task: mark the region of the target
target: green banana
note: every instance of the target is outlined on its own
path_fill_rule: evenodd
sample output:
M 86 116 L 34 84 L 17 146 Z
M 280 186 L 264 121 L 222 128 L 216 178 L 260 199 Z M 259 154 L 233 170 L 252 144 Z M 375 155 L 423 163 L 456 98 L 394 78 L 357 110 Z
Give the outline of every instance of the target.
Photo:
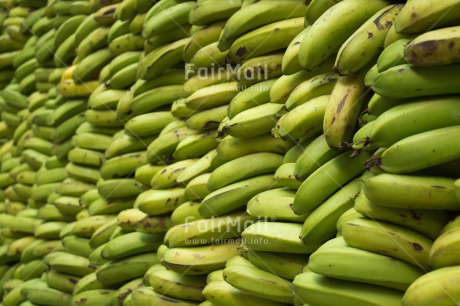
M 218 144 L 215 133 L 212 131 L 204 133 L 189 136 L 181 141 L 177 146 L 173 154 L 173 159 L 180 160 L 192 158 L 196 158 L 201 157 L 205 155 L 210 151 L 216 148 Z M 187 178 L 184 179 L 187 180 Z
M 282 69 L 283 75 L 292 75 L 303 70 L 300 64 L 299 57 L 299 53 L 300 45 L 309 28 L 307 27 L 301 31 L 298 35 L 293 38 L 287 47 L 284 55 L 283 56 L 282 65 Z
M 364 172 L 364 161 L 368 159 L 370 155 L 370 153 L 366 151 L 361 151 L 358 157 L 350 158 L 350 152 L 345 152 L 332 159 L 313 172 L 302 184 L 296 194 L 293 204 L 293 209 L 296 214 L 303 214 L 309 212 L 317 207 L 337 190 L 342 186 L 361 173 Z
M 237 238 L 246 227 L 256 220 L 255 218 L 245 213 L 237 213 L 210 219 L 203 219 L 189 222 L 185 225 L 181 224 L 173 227 L 167 232 L 168 240 L 168 246 L 172 248 L 203 245 L 215 243 L 226 240 L 226 239 Z
M 21 290 L 21 294 L 24 298 L 32 303 L 39 304 L 46 304 L 57 305 L 68 304 L 70 303 L 71 295 L 55 289 L 50 288 L 45 281 L 37 279 L 33 279 L 25 283 Z
M 100 27 L 97 28 L 89 34 L 77 45 L 76 50 L 76 54 L 79 59 L 82 60 L 91 54 L 107 46 L 107 41 L 108 37 L 109 29 L 108 27 Z
M 433 130 L 413 135 L 405 138 L 395 143 L 385 150 L 377 160 L 370 160 L 369 163 L 372 164 L 376 163 L 383 170 L 388 173 L 406 173 L 424 169 L 458 159 L 460 153 L 454 148 L 446 149 L 446 144 L 453 143 L 455 134 L 458 133 L 458 126 L 452 126 Z M 415 155 L 417 159 L 413 161 Z M 407 161 L 411 161 L 410 165 Z
M 225 25 L 225 21 L 219 21 L 214 23 L 207 25 L 192 35 L 190 40 L 184 48 L 183 54 L 183 58 L 185 62 L 190 62 L 193 57 L 201 48 L 206 46 L 217 41 L 218 41 L 220 35 Z
M 154 135 L 159 134 L 164 127 L 175 119 L 169 112 L 151 112 L 153 113 L 148 113 L 137 116 L 131 119 L 125 124 L 125 128 L 126 134 L 132 137 L 138 137 L 143 138 Z
M 278 183 L 273 179 L 273 175 L 262 175 L 247 179 L 228 185 L 213 192 L 208 195 L 203 199 L 202 204 L 199 209 L 200 214 L 205 217 L 219 216 L 234 210 L 247 203 L 248 200 L 260 192 L 279 187 Z
M 103 153 L 97 151 L 80 148 L 77 147 L 68 152 L 68 157 L 69 161 L 78 164 L 92 166 L 101 166 L 105 160 L 104 155 Z
M 366 99 L 366 89 L 363 80 L 362 72 L 358 74 L 351 74 L 339 78 L 330 96 L 329 102 L 325 111 L 323 126 L 324 133 L 329 146 L 336 149 L 340 149 L 347 146 L 352 140 L 356 122 L 361 112 Z
M 309 177 L 311 174 L 327 162 L 339 155 L 340 151 L 330 148 L 328 144 L 324 135 L 320 135 L 320 136 L 314 139 L 311 143 L 306 146 L 303 152 L 297 159 L 295 162 L 294 175 L 298 180 L 302 181 Z
M 182 85 L 171 85 L 161 86 L 147 91 L 143 93 L 138 95 L 131 100 L 130 104 L 130 108 L 134 114 L 139 115 L 145 114 L 154 111 L 162 106 L 166 106 L 170 104 L 174 101 L 181 98 L 185 97 L 187 94 Z
M 204 199 L 207 195 L 211 193 L 207 186 L 207 182 L 209 178 L 210 174 L 208 173 L 204 173 L 190 180 L 186 187 L 185 191 L 185 195 L 186 199 L 191 200 L 200 200 Z
M 274 175 L 274 179 L 278 182 L 280 186 L 296 190 L 301 186 L 301 182 L 296 179 L 293 173 L 295 167 L 295 163 L 284 163 L 277 169 Z
M 289 303 L 292 297 L 291 296 L 290 281 L 255 267 L 245 266 L 231 266 L 225 268 L 223 272 L 225 281 L 236 288 L 250 293 L 263 298 L 284 303 Z
M 97 187 L 99 192 L 103 198 L 108 199 L 122 198 L 125 197 L 136 196 L 145 190 L 145 188 L 142 184 L 138 182 L 133 178 L 120 178 L 122 179 L 117 179 L 101 180 L 97 182 Z
M 259 193 L 248 201 L 247 208 L 247 212 L 251 215 L 260 218 L 282 221 L 303 222 L 307 216 L 303 215 L 299 216 L 294 214 L 291 208 L 292 203 L 295 195 L 295 191 L 285 188 L 278 188 Z
M 268 134 L 275 125 L 278 118 L 278 113 L 284 106 L 280 104 L 270 103 L 266 103 L 241 112 L 234 117 L 227 123 L 226 132 L 233 137 L 253 137 Z
M 108 305 L 112 304 L 115 305 L 119 303 L 117 296 L 118 291 L 107 289 L 92 289 L 94 290 L 89 290 L 81 292 L 77 294 L 73 295 L 69 305 L 86 305 L 84 306 Z
M 236 63 L 242 63 L 246 60 L 255 57 L 267 54 L 280 49 L 286 48 L 289 44 L 303 29 L 303 17 L 298 17 L 276 22 L 266 25 L 245 34 L 236 39 L 228 50 L 228 57 Z
M 364 182 L 363 190 L 367 198 L 379 205 L 387 207 L 417 209 L 432 209 L 455 210 L 458 205 L 455 194 L 454 179 L 439 177 L 421 176 L 390 174 L 381 174 L 370 178 Z
M 146 80 L 151 80 L 161 74 L 165 70 L 172 67 L 181 61 L 182 61 L 182 56 L 183 50 L 186 45 L 190 40 L 190 38 L 185 38 L 175 42 L 165 45 L 157 49 L 153 52 L 147 55 L 140 63 L 137 77 Z
M 212 85 L 196 91 L 186 98 L 185 104 L 189 108 L 193 110 L 203 110 L 212 108 L 224 105 L 229 103 L 235 96 L 238 92 L 237 83 L 235 82 L 228 82 L 215 85 Z
M 225 118 L 227 113 L 228 105 L 224 105 L 217 107 L 213 108 L 202 111 L 191 116 L 185 121 L 185 125 L 190 129 L 201 131 L 205 131 L 214 129 L 218 127 L 221 121 Z
M 403 7 L 403 4 L 395 4 L 380 10 L 371 17 L 344 42 L 344 43 L 338 52 L 334 69 L 336 71 L 341 75 L 345 75 L 356 72 L 374 62 L 377 57 L 381 52 L 387 32 Z
M 135 255 L 118 260 L 110 261 L 106 263 L 101 266 L 96 270 L 96 274 L 97 280 L 106 286 L 121 284 L 125 282 L 136 278 L 141 277 L 147 272 L 148 268 L 155 264 L 159 263 L 156 253 L 145 253 L 143 254 Z
M 157 303 L 161 303 L 166 306 L 189 306 L 196 305 L 196 302 L 180 299 L 175 298 L 157 293 L 153 288 L 149 287 L 143 287 L 135 290 L 130 294 L 131 298 L 130 299 L 132 303 L 131 305 L 151 305 Z M 124 303 L 126 304 L 126 299 Z
M 73 235 L 69 235 L 62 239 L 62 243 L 65 251 L 69 253 L 81 256 L 87 257 L 93 250 L 89 243 L 90 240 L 88 238 L 84 238 Z
M 58 251 L 49 254 L 43 259 L 45 263 L 55 270 L 62 273 L 78 276 L 83 276 L 92 272 L 97 268 L 89 264 L 89 260 L 87 258 L 76 255 Z
M 76 134 L 73 138 L 73 140 L 76 146 L 84 149 L 93 150 L 104 152 L 110 144 L 112 139 L 110 136 L 94 133 L 89 132 L 85 132 L 80 134 Z
M 109 159 L 103 163 L 100 170 L 102 178 L 107 180 L 112 179 L 126 177 L 131 175 L 135 172 L 137 167 L 146 163 L 146 157 L 145 152 L 134 152 L 132 153 L 125 154 Z
M 451 24 L 456 24 L 456 15 L 455 11 L 460 7 L 458 1 L 454 0 L 443 1 L 442 3 L 437 3 L 434 6 L 430 1 L 422 0 L 418 0 L 412 2 L 405 6 L 398 16 L 395 21 L 395 29 L 397 33 L 408 34 L 416 34 L 425 32 L 431 29 L 434 24 L 438 27 L 447 26 Z
M 129 87 L 135 83 L 138 67 L 138 63 L 134 63 L 126 67 L 115 74 L 111 77 L 108 83 L 108 87 L 115 89 L 124 89 Z
M 185 128 L 180 128 L 164 134 L 160 136 L 150 143 L 147 149 L 147 158 L 150 163 L 155 163 L 162 160 L 170 161 L 175 150 L 178 144 L 182 140 L 189 136 L 197 133 L 197 131 L 191 129 Z
M 187 160 L 182 160 L 174 163 L 165 167 L 160 171 L 155 174 L 152 178 L 150 184 L 152 188 L 157 189 L 165 189 L 175 187 L 179 184 L 176 181 L 177 177 L 186 169 L 191 166 L 196 162 L 196 159 L 185 159 Z
M 187 275 L 205 275 L 213 271 L 224 268 L 226 260 L 239 254 L 240 240 L 233 240 L 226 243 L 200 246 L 177 248 L 169 248 L 163 255 L 161 262 L 163 265 L 172 270 Z
M 103 110 L 114 109 L 117 105 L 118 101 L 125 92 L 125 91 L 121 90 L 111 89 L 107 89 L 100 92 L 95 92 L 89 97 L 88 104 L 88 108 L 95 110 Z
M 281 154 L 285 154 L 293 145 L 292 142 L 283 140 L 279 138 L 275 138 L 270 135 L 261 135 L 261 136 L 245 138 L 237 138 L 230 136 L 225 137 L 219 144 L 217 148 L 217 154 L 220 159 L 227 161 L 243 156 L 260 152 L 269 152 Z
M 397 105 L 386 111 L 378 117 L 369 136 L 372 143 L 379 147 L 384 147 L 388 148 L 397 142 L 413 135 L 457 124 L 460 119 L 454 115 L 460 110 L 456 110 L 458 104 L 456 99 L 451 97 L 441 97 L 437 98 L 420 99 L 407 104 Z M 433 119 L 427 122 L 416 120 L 422 118 L 429 115 Z M 397 131 L 394 127 L 396 121 L 400 124 Z
M 302 4 L 294 1 L 262 1 L 241 9 L 230 16 L 222 32 L 218 46 L 221 51 L 228 50 L 237 38 L 250 31 L 271 23 L 291 18 L 302 17 L 304 16 L 306 7 Z
M 159 13 L 153 18 L 148 18 L 146 17 L 142 31 L 142 36 L 145 40 L 155 35 L 165 34 L 167 32 L 175 29 L 189 23 L 189 14 L 195 6 L 195 1 L 186 1 L 188 2 L 183 2 L 168 8 Z
M 312 254 L 320 245 L 309 246 L 305 245 L 299 237 L 301 231 L 302 225 L 296 223 L 260 221 L 251 225 L 244 230 L 242 236 L 243 245 L 252 251 L 276 252 L 302 254 Z
M 414 209 L 392 208 L 378 205 L 367 198 L 363 191 L 355 199 L 354 209 L 364 216 L 370 219 L 382 221 L 402 226 L 420 233 L 431 239 L 436 239 L 450 219 L 449 214 L 443 211 Z
M 342 228 L 342 235 L 347 244 L 353 247 L 393 257 L 412 264 L 425 270 L 430 267 L 429 260 L 429 255 L 433 241 L 418 233 L 403 227 L 386 223 L 369 220 L 361 218 L 357 218 L 346 222 Z
M 75 33 L 77 29 L 84 21 L 87 17 L 88 16 L 82 15 L 77 15 L 67 19 L 56 31 L 55 44 L 56 47 L 58 47 L 70 36 Z
M 277 137 L 293 140 L 297 140 L 301 138 L 310 138 L 322 132 L 323 128 L 322 124 L 325 119 L 325 113 L 331 102 L 331 96 L 327 95 L 321 95 L 321 96 L 314 98 L 307 102 L 296 107 L 281 117 L 276 124 L 272 133 Z
M 69 163 L 66 167 L 66 170 L 69 176 L 69 177 L 89 183 L 93 183 L 94 185 L 100 178 L 99 168 L 78 165 L 73 163 Z
M 198 211 L 199 206 L 200 202 L 196 202 L 188 201 L 190 202 L 186 202 L 181 205 L 176 209 L 175 209 L 171 215 L 171 223 L 174 225 L 178 225 L 202 219 Z
M 138 196 L 135 202 L 134 207 L 138 207 L 142 211 L 150 215 L 159 215 L 171 212 L 178 206 L 185 202 L 184 189 L 182 188 L 170 188 L 172 189 L 160 190 L 151 190 L 145 191 Z
M 337 74 L 333 73 L 326 73 L 318 75 L 299 84 L 289 95 L 285 103 L 287 109 L 291 110 L 300 105 L 305 103 L 314 98 L 324 95 L 330 95 L 335 85 L 339 78 Z
M 403 64 L 407 64 L 407 62 L 404 58 L 405 46 L 412 40 L 405 38 L 396 41 L 385 48 L 381 53 L 378 58 L 377 62 L 378 72 L 380 73 L 385 71 L 392 67 L 398 66 Z
M 251 294 L 245 291 L 237 289 L 226 282 L 227 281 L 215 281 L 208 283 L 206 287 L 204 288 L 203 293 L 207 300 L 212 302 L 210 305 L 216 305 L 223 304 L 231 306 L 241 305 L 243 303 L 248 303 L 252 305 L 257 306 L 265 305 L 274 306 L 283 305 L 282 303 L 273 301 L 260 297 Z M 203 305 L 209 305 L 208 303 Z
M 415 280 L 407 290 L 402 299 L 402 304 L 405 306 L 419 305 L 424 306 L 433 303 L 448 304 L 458 299 L 458 290 L 456 286 L 450 282 L 452 276 L 458 273 L 458 266 L 453 267 L 448 267 L 435 270 L 428 273 Z
M 214 67 L 219 67 L 227 65 L 227 59 L 228 51 L 220 51 L 217 46 L 218 42 L 216 41 L 205 46 L 199 49 L 190 60 L 189 65 L 190 72 L 187 71 L 188 74 L 192 74 L 196 70 L 192 69 L 196 67 L 201 69 L 206 68 L 210 69 Z
M 157 136 L 152 137 L 148 137 L 143 139 L 136 138 L 130 136 L 125 133 L 113 139 L 108 146 L 105 151 L 105 156 L 107 159 L 111 158 L 128 153 L 145 150 L 148 146 Z
M 290 280 L 294 279 L 296 275 L 300 273 L 305 265 L 307 264 L 307 260 L 304 255 L 300 254 L 281 253 L 271 252 L 264 252 L 258 251 L 248 250 L 247 257 L 252 264 L 261 269 L 274 274 Z
M 80 278 L 75 276 L 61 273 L 51 270 L 47 272 L 46 273 L 46 281 L 49 287 L 58 290 L 71 294 L 72 294 L 74 288 L 76 283 L 80 280 Z
M 458 42 L 458 35 L 460 28 L 458 27 L 451 27 L 432 31 L 425 33 L 417 37 L 404 47 L 404 59 L 409 63 L 416 66 L 435 66 L 459 62 L 457 54 L 458 50 L 456 46 Z M 425 49 L 427 45 L 431 45 L 435 48 L 431 50 Z
M 157 269 L 150 273 L 149 274 L 149 282 L 155 291 L 161 294 L 177 298 L 196 301 L 200 301 L 204 300 L 202 291 L 206 284 L 205 277 L 203 276 L 193 276 L 183 275 L 171 270 L 163 269 Z
M 334 5 L 322 14 L 313 24 L 304 37 L 299 50 L 299 60 L 302 67 L 309 71 L 314 71 L 321 64 L 338 51 L 345 41 L 367 20 L 374 14 L 388 5 L 387 1 L 380 1 L 344 0 Z M 348 13 L 351 11 L 357 12 L 353 14 Z
M 275 53 L 272 54 L 256 57 L 250 59 L 245 61 L 239 68 L 236 73 L 238 82 L 241 87 L 249 86 L 262 81 L 281 76 L 282 74 L 281 68 L 283 55 L 285 53 Z
M 273 173 L 282 163 L 282 156 L 274 153 L 255 153 L 235 159 L 219 167 L 212 172 L 208 180 L 207 186 L 212 192 L 233 183 L 255 176 L 264 174 Z
M 229 105 L 228 114 L 229 119 L 231 119 L 240 113 L 244 111 L 262 104 L 270 103 L 270 89 L 277 80 L 271 79 L 273 80 L 267 80 L 253 85 L 240 92 L 234 96 Z
M 342 0 L 329 0 L 325 1 L 319 0 L 310 0 L 307 6 L 307 9 L 305 13 L 305 21 L 310 25 L 311 25 L 317 20 L 330 8 Z
M 197 3 L 190 12 L 189 16 L 189 22 L 194 25 L 206 25 L 213 22 L 224 19 L 227 19 L 240 9 L 242 0 L 231 1 L 233 0 L 218 1 L 212 0 L 210 1 L 205 1 L 201 3 Z
M 454 94 L 458 93 L 458 83 L 455 74 L 458 69 L 458 64 L 430 67 L 417 67 L 407 64 L 393 67 L 379 74 L 375 79 L 372 88 L 377 94 L 390 98 L 410 98 L 426 96 L 432 96 L 446 94 Z M 405 86 L 398 86 L 401 84 L 405 84 Z
M 73 80 L 78 83 L 88 81 L 94 79 L 102 68 L 106 65 L 112 60 L 113 56 L 112 52 L 108 49 L 101 49 L 89 55 L 80 62 L 77 66 L 73 72 Z
M 336 234 L 337 231 L 336 226 L 338 220 L 344 212 L 353 207 L 354 200 L 361 190 L 362 181 L 358 179 L 347 184 L 324 202 L 317 208 L 308 215 L 303 225 L 300 237 L 304 242 L 306 244 L 319 245 L 324 243 Z
M 133 232 L 118 237 L 107 242 L 102 249 L 102 257 L 106 259 L 112 260 L 116 260 L 143 253 L 156 251 L 158 247 L 162 242 L 162 235 L 149 234 L 137 232 Z
M 300 304 L 309 305 L 327 306 L 334 305 L 341 305 L 345 306 L 360 305 L 366 306 L 377 305 L 381 306 L 385 305 L 392 306 L 401 305 L 401 301 L 403 293 L 400 291 L 384 287 L 340 280 L 323 276 L 310 271 L 297 275 L 293 282 L 293 289 L 294 299 L 300 300 Z

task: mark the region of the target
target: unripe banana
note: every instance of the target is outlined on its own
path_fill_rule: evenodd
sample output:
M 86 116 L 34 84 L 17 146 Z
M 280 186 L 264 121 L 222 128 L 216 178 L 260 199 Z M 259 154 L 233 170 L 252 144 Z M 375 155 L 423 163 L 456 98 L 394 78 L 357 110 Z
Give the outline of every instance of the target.
M 206 286 L 205 276 L 193 276 L 183 275 L 173 271 L 165 269 L 158 269 L 149 274 L 149 282 L 156 292 L 172 297 L 196 301 L 200 301 L 204 300 L 202 293 L 202 289 Z
M 340 154 L 340 151 L 330 148 L 323 134 L 318 137 L 314 139 L 311 143 L 306 146 L 302 154 L 298 158 L 295 162 L 294 176 L 301 181 L 305 180 L 309 176 L 320 167 L 327 162 Z
M 395 4 L 380 10 L 371 17 L 354 33 L 343 44 L 338 53 L 334 70 L 343 75 L 357 72 L 361 69 L 372 63 L 382 50 L 385 38 L 388 31 L 400 11 L 404 6 L 400 4 Z
M 261 269 L 279 276 L 292 280 L 298 274 L 302 271 L 303 267 L 307 264 L 307 260 L 304 255 L 300 254 L 281 253 L 269 252 L 262 252 L 258 251 L 248 250 L 247 255 L 248 258 L 251 263 Z
M 290 282 L 280 277 L 273 274 L 254 267 L 244 266 L 231 266 L 224 269 L 224 275 L 225 281 L 236 288 L 270 300 L 286 303 L 291 302 L 291 297 Z
M 425 32 L 432 29 L 434 23 L 436 23 L 436 27 L 441 27 L 452 24 L 455 24 L 456 15 L 453 11 L 457 10 L 459 3 L 454 0 L 447 1 L 433 5 L 428 1 L 424 0 L 418 0 L 404 7 L 395 22 L 395 28 L 397 33 L 408 34 L 416 34 Z
M 371 153 L 363 150 L 358 157 L 350 158 L 350 152 L 345 152 L 330 160 L 313 173 L 303 182 L 298 191 L 294 200 L 293 209 L 296 214 L 304 214 L 314 209 L 335 192 L 341 185 L 345 184 L 364 171 L 364 161 L 368 159 Z
M 292 40 L 303 30 L 303 17 L 296 17 L 268 24 L 241 36 L 236 39 L 228 51 L 228 57 L 237 63 L 241 63 L 248 59 L 258 56 L 264 55 L 277 50 L 287 47 Z
M 339 301 L 341 305 L 347 306 L 358 305 L 368 306 L 375 305 L 382 305 L 395 306 L 401 304 L 402 292 L 397 290 L 378 286 L 359 283 L 340 280 L 323 276 L 310 271 L 306 271 L 295 278 L 293 284 L 294 299 L 300 300 L 300 304 L 324 306 L 333 305 Z
M 394 98 L 411 98 L 425 96 L 432 96 L 444 94 L 454 94 L 458 93 L 458 86 L 455 74 L 458 69 L 458 64 L 439 66 L 429 67 L 417 67 L 410 65 L 401 65 L 393 67 L 379 74 L 375 79 L 372 88 L 375 92 L 385 97 Z M 398 86 L 403 83 L 406 86 Z
M 174 271 L 187 275 L 205 275 L 213 271 L 224 268 L 226 260 L 239 254 L 240 240 L 231 240 L 231 241 L 221 244 L 179 248 L 170 248 L 164 253 L 161 261 L 162 264 Z
M 278 185 L 274 180 L 272 175 L 261 175 L 231 184 L 217 190 L 211 193 L 203 200 L 202 205 L 199 210 L 202 215 L 206 217 L 217 216 L 224 214 L 240 207 L 256 194 L 260 192 L 278 187 Z
M 293 223 L 260 221 L 246 228 L 242 234 L 243 245 L 252 251 L 261 251 L 286 253 L 309 254 L 313 253 L 320 245 L 308 246 L 303 243 L 299 237 L 302 226 L 299 224 Z
M 281 104 L 267 103 L 247 110 L 240 113 L 231 119 L 227 124 L 226 132 L 233 137 L 245 138 L 259 136 L 266 134 L 275 126 L 276 121 L 278 118 L 278 112 L 284 107 Z
M 370 1 L 345 0 L 334 5 L 322 14 L 314 23 L 304 37 L 299 52 L 299 59 L 302 67 L 307 70 L 313 71 L 322 63 L 327 60 L 330 56 L 339 51 L 341 45 L 367 20 L 374 14 L 388 5 L 386 1 Z M 350 11 L 357 12 L 353 14 L 349 14 Z
M 334 194 L 308 215 L 303 225 L 300 237 L 306 245 L 318 245 L 322 244 L 335 235 L 337 231 L 336 226 L 337 222 L 342 214 L 349 209 L 353 207 L 354 200 L 360 191 L 361 190 L 362 182 L 359 178 L 349 183 Z
M 330 105 L 332 96 L 326 95 L 322 95 L 312 99 L 306 103 L 300 105 L 281 117 L 276 124 L 272 132 L 276 137 L 280 137 L 284 139 L 295 140 L 303 138 L 309 138 L 322 132 L 323 128 L 323 121 L 325 120 L 326 112 Z
M 255 221 L 255 218 L 245 213 L 238 213 L 211 219 L 203 219 L 189 222 L 185 224 L 181 224 L 171 228 L 167 234 L 169 247 L 181 247 L 202 245 L 214 243 L 228 239 L 238 237 L 244 229 Z
M 134 205 L 134 207 L 138 207 L 142 211 L 150 215 L 159 215 L 171 212 L 178 206 L 186 201 L 184 194 L 185 191 L 184 188 L 171 188 L 173 189 L 159 190 L 151 190 L 145 191 L 138 196 Z
M 305 12 L 306 7 L 303 4 L 291 1 L 287 2 L 275 1 L 264 1 L 250 5 L 232 14 L 226 24 L 219 40 L 219 44 L 218 46 L 220 50 L 228 50 L 236 39 L 245 33 L 271 23 L 290 18 L 303 17 Z
M 412 264 L 425 270 L 430 269 L 429 256 L 433 241 L 418 233 L 400 226 L 360 218 L 356 218 L 345 223 L 342 228 L 342 235 L 344 239 L 350 246 L 393 257 Z
M 293 91 L 289 95 L 285 103 L 288 110 L 291 110 L 300 105 L 305 103 L 314 98 L 318 97 L 322 95 L 330 95 L 338 79 L 338 75 L 335 73 L 326 73 L 324 74 L 319 74 L 312 78 L 304 81 L 297 85 Z

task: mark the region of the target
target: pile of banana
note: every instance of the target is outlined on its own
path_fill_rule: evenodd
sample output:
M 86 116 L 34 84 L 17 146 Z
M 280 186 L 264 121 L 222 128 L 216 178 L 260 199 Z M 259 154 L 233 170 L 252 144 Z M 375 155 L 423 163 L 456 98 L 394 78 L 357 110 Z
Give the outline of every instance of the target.
M 460 272 L 460 104 L 460 55 L 460 1 L 316 0 L 0 0 L 0 279 L 0 306 L 101 306 L 193 305 L 210 306 L 273 306 L 284 305 L 309 306 L 454 306 L 460 304 L 460 286 L 456 280 Z

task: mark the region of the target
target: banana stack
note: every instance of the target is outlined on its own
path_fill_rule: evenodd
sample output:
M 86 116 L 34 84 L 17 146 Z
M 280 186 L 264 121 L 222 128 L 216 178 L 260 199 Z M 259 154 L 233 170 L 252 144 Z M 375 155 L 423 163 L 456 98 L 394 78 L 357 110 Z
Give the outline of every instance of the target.
M 319 238 L 321 231 L 312 231 L 312 221 L 320 223 L 319 211 L 340 194 L 350 188 L 349 201 L 354 198 L 354 210 L 336 211 L 338 217 L 337 228 L 342 236 L 325 242 L 323 237 L 322 246 L 310 256 L 308 271 L 293 279 L 294 301 L 299 300 L 300 304 L 331 305 L 372 305 L 378 300 L 385 305 L 412 305 L 430 305 L 444 299 L 447 305 L 457 299 L 458 289 L 453 286 L 446 292 L 446 277 L 455 271 L 456 262 L 448 260 L 445 253 L 451 246 L 446 248 L 442 243 L 456 226 L 449 211 L 455 210 L 459 203 L 456 194 L 455 179 L 459 177 L 456 150 L 451 150 L 445 155 L 439 151 L 443 140 L 455 144 L 454 136 L 459 122 L 455 115 L 457 111 L 447 106 L 455 100 L 452 82 L 435 77 L 435 69 L 442 69 L 444 76 L 457 61 L 446 52 L 444 56 L 435 56 L 438 62 L 422 63 L 415 58 L 426 60 L 421 45 L 428 42 L 433 44 L 446 33 L 455 33 L 454 29 L 441 29 L 414 37 L 414 35 L 429 28 L 427 20 L 435 14 L 445 13 L 447 8 L 427 9 L 426 1 L 414 1 L 409 4 L 389 6 L 377 12 L 348 38 L 339 49 L 334 65 L 340 76 L 331 94 L 324 119 L 325 147 L 340 148 L 350 145 L 353 138 L 353 148 L 361 151 L 358 157 L 376 150 L 372 157 L 359 162 L 359 168 L 365 160 L 367 171 L 360 180 L 351 182 L 320 204 L 306 219 L 301 237 L 306 244 Z M 325 56 L 318 56 L 319 44 L 324 43 L 314 30 L 309 35 L 309 42 L 299 58 L 304 68 L 312 70 L 319 69 Z M 293 207 L 294 212 L 308 212 L 313 206 L 315 194 L 311 188 L 308 197 L 302 197 L 302 186 L 296 195 Z M 354 135 L 357 119 L 340 123 L 347 117 L 358 118 L 365 102 L 358 101 L 366 96 L 364 86 L 370 86 L 375 93 L 368 103 L 366 116 L 360 117 L 364 124 Z M 339 11 L 341 6 L 352 5 L 352 1 L 345 0 L 327 10 L 310 27 L 316 29 Z M 298 160 L 297 175 L 309 169 L 301 155 Z M 336 102 L 339 87 L 349 88 L 347 97 Z M 363 41 L 359 46 L 367 52 L 347 53 L 359 40 Z M 372 32 L 377 20 L 387 20 L 386 26 Z M 334 185 L 342 184 L 340 176 L 326 170 L 336 181 Z M 453 23 L 448 14 L 437 27 Z M 426 19 L 412 20 L 412 14 L 427 14 Z M 427 122 L 428 113 L 444 119 Z M 354 103 L 347 99 L 358 93 Z M 304 181 L 303 186 L 314 176 L 314 172 Z M 373 33 L 373 40 L 368 39 L 369 33 Z M 360 270 L 364 263 L 370 267 Z M 405 272 L 391 272 L 391 266 L 396 270 Z M 347 104 L 358 109 L 347 109 Z M 335 114 L 329 114 L 332 107 Z M 425 275 L 428 270 L 437 269 Z M 379 259 L 388 263 L 378 263 Z M 362 260 L 365 255 L 369 261 Z M 385 267 L 379 272 L 378 267 Z
M 460 239 L 460 113 L 459 0 L 430 1 L 348 0 L 195 0 L 0 0 L 0 267 L 0 304 L 5 306 L 34 305 L 225 305 L 406 306 L 457 305 L 460 300 L 460 288 L 458 284 Z

